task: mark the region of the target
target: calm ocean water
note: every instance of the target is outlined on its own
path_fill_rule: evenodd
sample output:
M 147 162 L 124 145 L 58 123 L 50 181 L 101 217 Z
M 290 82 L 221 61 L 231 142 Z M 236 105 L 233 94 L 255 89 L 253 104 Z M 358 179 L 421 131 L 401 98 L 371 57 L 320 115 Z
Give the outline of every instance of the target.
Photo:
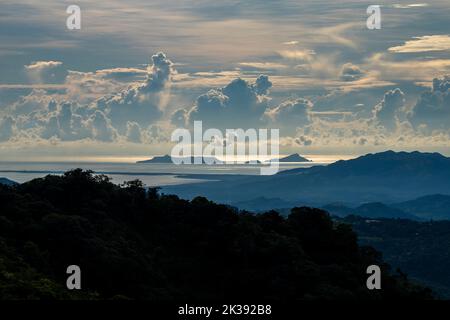
M 260 171 L 258 165 L 216 165 L 212 166 L 204 165 L 182 165 L 178 166 L 173 164 L 146 164 L 109 162 L 0 162 L 0 177 L 5 177 L 14 181 L 22 183 L 38 177 L 42 177 L 49 174 L 61 174 L 68 170 L 76 168 L 89 169 L 95 172 L 108 175 L 114 183 L 120 183 L 131 180 L 139 179 L 148 186 L 159 186 L 200 182 L 204 180 L 187 177 L 177 177 L 177 175 L 210 174 L 230 174 L 257 175 Z M 280 163 L 280 171 L 294 168 L 305 167 L 328 164 L 330 162 L 310 162 L 308 163 Z

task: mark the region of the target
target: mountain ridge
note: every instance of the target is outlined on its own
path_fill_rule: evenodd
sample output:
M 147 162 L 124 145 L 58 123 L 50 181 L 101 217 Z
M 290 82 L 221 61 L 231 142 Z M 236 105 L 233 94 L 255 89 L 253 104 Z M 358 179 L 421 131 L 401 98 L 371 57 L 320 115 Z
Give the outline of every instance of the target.
M 349 160 L 343 160 L 324 166 L 315 166 L 308 168 L 300 168 L 283 171 L 273 176 L 245 176 L 227 181 L 216 181 L 187 186 L 169 186 L 162 189 L 189 199 L 197 195 L 205 195 L 214 200 L 229 203 L 254 199 L 262 196 L 268 198 L 278 198 L 285 201 L 307 202 L 311 204 L 320 206 L 326 203 L 339 202 L 346 202 L 356 204 L 375 202 L 390 203 L 396 203 L 406 201 L 430 194 L 450 194 L 450 159 L 438 153 L 404 152 L 389 151 L 368 155 Z
M 0 177 L 0 184 L 11 186 L 13 185 L 17 185 L 18 183 L 5 177 Z

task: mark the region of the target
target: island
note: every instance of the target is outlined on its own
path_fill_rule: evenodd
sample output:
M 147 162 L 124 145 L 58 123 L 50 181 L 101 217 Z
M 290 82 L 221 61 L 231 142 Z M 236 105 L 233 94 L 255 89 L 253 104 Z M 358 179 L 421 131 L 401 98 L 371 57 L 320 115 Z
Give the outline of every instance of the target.
M 262 164 L 262 162 L 258 160 L 249 160 L 251 161 L 246 161 L 245 164 Z
M 268 160 L 265 162 L 310 162 L 312 161 L 308 159 L 299 155 L 300 154 L 296 153 L 285 157 L 277 159 Z
M 201 163 L 204 164 L 209 163 L 220 164 L 224 163 L 222 161 L 214 157 L 196 157 L 192 156 L 190 157 L 184 157 L 174 158 L 181 162 L 181 161 L 185 164 L 194 164 L 195 160 L 201 158 Z M 136 163 L 144 164 L 147 163 L 163 163 L 167 164 L 174 163 L 171 156 L 169 155 L 165 155 L 161 156 L 156 156 L 150 159 L 138 161 Z

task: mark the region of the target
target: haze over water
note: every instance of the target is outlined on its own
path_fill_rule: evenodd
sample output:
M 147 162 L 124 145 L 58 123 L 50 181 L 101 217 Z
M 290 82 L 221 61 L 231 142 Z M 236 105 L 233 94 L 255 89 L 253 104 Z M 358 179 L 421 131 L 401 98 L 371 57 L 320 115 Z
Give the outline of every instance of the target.
M 142 164 L 134 161 L 147 159 L 145 158 L 112 158 L 107 158 L 97 159 L 102 161 L 95 161 L 91 158 L 78 161 L 43 162 L 0 162 L 0 177 L 5 177 L 14 181 L 21 183 L 50 174 L 61 174 L 66 171 L 77 168 L 81 168 L 87 170 L 92 170 L 97 173 L 105 174 L 112 178 L 114 183 L 120 183 L 131 180 L 140 179 L 146 186 L 158 186 L 178 184 L 202 182 L 204 180 L 196 178 L 179 177 L 176 175 L 223 174 L 257 175 L 260 171 L 258 165 L 241 164 L 229 165 L 179 165 L 159 163 L 152 163 Z M 302 167 L 310 167 L 316 165 L 325 165 L 341 159 L 348 159 L 352 156 L 344 155 L 340 156 L 330 155 L 308 155 L 307 158 L 313 161 L 300 163 L 295 162 L 289 163 L 280 163 L 280 171 Z

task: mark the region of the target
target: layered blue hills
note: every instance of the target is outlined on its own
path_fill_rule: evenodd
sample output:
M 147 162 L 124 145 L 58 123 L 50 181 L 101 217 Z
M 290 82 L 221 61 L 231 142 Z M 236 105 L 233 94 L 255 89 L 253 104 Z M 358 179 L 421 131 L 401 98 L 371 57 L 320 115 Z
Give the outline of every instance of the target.
M 309 168 L 301 168 L 284 171 L 272 176 L 237 176 L 232 179 L 187 185 L 171 186 L 163 188 L 164 193 L 174 193 L 185 198 L 191 198 L 197 196 L 205 196 L 213 200 L 227 203 L 246 202 L 259 198 L 276 199 L 294 204 L 317 205 L 319 206 L 335 202 L 343 202 L 355 206 L 371 202 L 394 203 L 401 202 L 432 194 L 450 194 L 450 159 L 438 153 L 402 152 L 387 151 L 382 153 L 369 154 L 350 160 L 342 160 L 326 166 L 316 166 Z

